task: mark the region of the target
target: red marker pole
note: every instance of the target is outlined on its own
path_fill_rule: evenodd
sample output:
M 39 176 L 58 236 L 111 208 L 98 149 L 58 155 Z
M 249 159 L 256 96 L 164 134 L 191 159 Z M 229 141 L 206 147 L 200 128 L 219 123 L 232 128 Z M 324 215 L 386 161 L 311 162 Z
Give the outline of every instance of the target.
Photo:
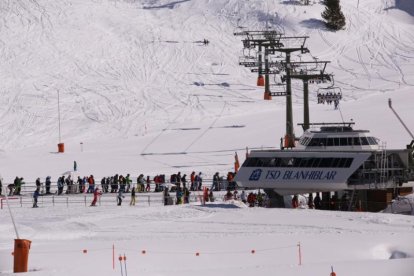
M 114 243 L 112 249 L 112 254 L 113 266 L 113 270 L 115 270 L 115 252 Z
M 299 261 L 299 265 L 303 264 L 302 263 L 301 247 L 300 241 L 298 244 L 298 251 Z

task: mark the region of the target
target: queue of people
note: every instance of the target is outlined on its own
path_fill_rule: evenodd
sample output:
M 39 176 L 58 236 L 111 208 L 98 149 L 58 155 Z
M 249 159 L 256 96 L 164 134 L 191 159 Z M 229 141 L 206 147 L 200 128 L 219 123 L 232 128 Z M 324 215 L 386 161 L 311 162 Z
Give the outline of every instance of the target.
M 105 193 L 116 193 L 117 205 L 121 206 L 126 193 L 130 195 L 129 206 L 136 206 L 136 193 L 163 192 L 163 197 L 164 205 L 181 204 L 188 204 L 190 201 L 190 196 L 192 192 L 203 191 L 202 196 L 198 194 L 204 202 L 215 202 L 215 197 L 213 191 L 221 191 L 225 186 L 227 190 L 223 197 L 223 201 L 234 200 L 238 200 L 250 207 L 266 207 L 269 203 L 269 199 L 265 193 L 252 191 L 247 193 L 245 190 L 238 191 L 234 179 L 235 173 L 228 172 L 226 180 L 216 172 L 213 177 L 212 184 L 210 188 L 203 186 L 203 178 L 201 172 L 192 171 L 188 180 L 186 174 L 175 173 L 170 176 L 169 185 L 166 181 L 166 177 L 162 174 L 158 174 L 152 178 L 143 174 L 139 174 L 134 185 L 130 174 L 123 175 L 117 174 L 107 177 L 103 177 L 100 182 L 100 186 L 95 183 L 95 179 L 93 175 L 82 177 L 78 176 L 75 182 L 70 175 L 58 177 L 56 184 L 57 191 L 52 193 L 52 183 L 51 176 L 46 176 L 44 184 L 39 177 L 35 181 L 36 188 L 33 194 L 33 208 L 38 207 L 38 196 L 55 194 L 56 195 L 85 193 L 94 195 L 90 206 L 96 206 L 100 196 Z M 327 210 L 340 210 L 345 211 L 349 210 L 350 201 L 346 193 L 339 198 L 336 193 L 327 197 L 327 192 L 322 199 L 319 193 L 314 194 L 310 193 L 304 201 L 303 196 L 299 199 L 299 195 L 292 195 L 291 208 L 303 208 Z M 17 195 L 21 195 L 22 187 L 25 183 L 23 177 L 16 176 L 12 184 L 7 185 L 9 196 Z M 2 195 L 3 189 L 3 182 L 0 178 L 0 196 Z M 360 210 L 357 203 L 355 210 Z

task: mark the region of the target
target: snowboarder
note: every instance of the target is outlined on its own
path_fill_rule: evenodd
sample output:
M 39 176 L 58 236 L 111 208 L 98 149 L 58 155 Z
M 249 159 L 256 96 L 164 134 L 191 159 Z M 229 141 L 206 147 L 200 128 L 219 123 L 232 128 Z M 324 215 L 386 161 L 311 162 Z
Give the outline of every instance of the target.
M 90 206 L 96 206 L 96 203 L 98 199 L 98 197 L 102 195 L 102 192 L 99 191 L 99 188 L 95 188 L 93 195 L 93 197 L 94 195 L 93 200 Z
M 77 163 L 75 160 L 73 165 L 74 169 L 75 173 L 77 170 Z

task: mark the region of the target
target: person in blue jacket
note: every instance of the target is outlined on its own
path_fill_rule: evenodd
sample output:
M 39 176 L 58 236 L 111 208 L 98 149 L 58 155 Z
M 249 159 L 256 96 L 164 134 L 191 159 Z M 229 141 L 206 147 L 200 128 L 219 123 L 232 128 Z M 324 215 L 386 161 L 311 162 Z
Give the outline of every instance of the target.
M 33 208 L 37 208 L 38 206 L 37 204 L 39 195 L 40 193 L 40 188 L 37 188 L 33 194 L 33 198 L 34 200 L 33 204 Z

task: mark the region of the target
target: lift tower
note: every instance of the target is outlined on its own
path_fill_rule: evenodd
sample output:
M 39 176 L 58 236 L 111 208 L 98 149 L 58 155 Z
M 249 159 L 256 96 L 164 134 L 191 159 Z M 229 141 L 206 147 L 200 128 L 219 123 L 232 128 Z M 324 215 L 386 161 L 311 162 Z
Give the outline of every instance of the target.
M 299 79 L 303 81 L 304 103 L 304 118 L 303 129 L 305 130 L 309 129 L 310 122 L 309 107 L 309 86 L 308 88 L 309 81 L 324 82 L 331 81 L 331 75 L 325 73 L 326 66 L 331 61 L 310 61 L 308 62 L 290 62 L 291 71 L 290 78 L 293 79 Z M 288 63 L 280 62 L 286 68 L 288 67 Z
M 257 74 L 258 72 L 257 86 L 265 86 L 265 92 L 268 91 L 268 77 L 265 73 L 265 79 L 263 79 L 263 53 L 264 55 L 265 67 L 266 65 L 266 61 L 268 56 L 266 52 L 269 46 L 275 47 L 279 47 L 283 46 L 279 42 L 280 38 L 283 34 L 278 31 L 274 30 L 266 30 L 262 31 L 249 31 L 235 32 L 234 35 L 237 36 L 245 36 L 246 38 L 242 40 L 244 49 L 258 48 L 258 56 L 256 62 L 248 61 L 240 61 L 238 65 L 243 65 L 246 67 L 258 67 Z M 264 53 L 262 52 L 264 48 Z
M 283 36 L 280 38 L 280 42 L 283 46 L 279 48 L 272 49 L 276 52 L 280 52 L 285 53 L 286 89 L 286 126 L 285 143 L 285 147 L 290 148 L 295 147 L 295 138 L 293 125 L 292 102 L 291 75 L 292 71 L 291 58 L 291 53 L 299 51 L 303 54 L 305 53 L 309 53 L 309 50 L 305 47 L 306 39 L 310 37 L 304 36 L 291 37 Z
M 295 147 L 295 139 L 293 123 L 292 101 L 291 76 L 292 71 L 291 64 L 291 54 L 294 52 L 309 53 L 309 50 L 305 47 L 305 43 L 308 36 L 285 36 L 279 32 L 271 30 L 273 31 L 245 31 L 233 34 L 237 36 L 247 36 L 242 40 L 244 48 L 253 48 L 258 47 L 261 55 L 261 49 L 264 48 L 264 60 L 265 66 L 264 70 L 260 54 L 260 60 L 255 63 L 249 61 L 246 63 L 242 62 L 238 63 L 247 67 L 255 67 L 257 64 L 257 70 L 259 77 L 263 74 L 265 75 L 265 91 L 264 98 L 270 101 L 271 95 L 269 77 L 270 74 L 278 73 L 283 69 L 286 73 L 285 77 L 286 83 L 286 92 L 278 94 L 278 96 L 286 96 L 286 122 L 285 147 L 290 148 Z M 285 53 L 285 66 L 271 71 L 271 63 L 268 56 L 277 52 Z M 280 67 L 279 62 L 275 62 L 274 67 Z M 254 68 L 252 71 L 255 72 Z

